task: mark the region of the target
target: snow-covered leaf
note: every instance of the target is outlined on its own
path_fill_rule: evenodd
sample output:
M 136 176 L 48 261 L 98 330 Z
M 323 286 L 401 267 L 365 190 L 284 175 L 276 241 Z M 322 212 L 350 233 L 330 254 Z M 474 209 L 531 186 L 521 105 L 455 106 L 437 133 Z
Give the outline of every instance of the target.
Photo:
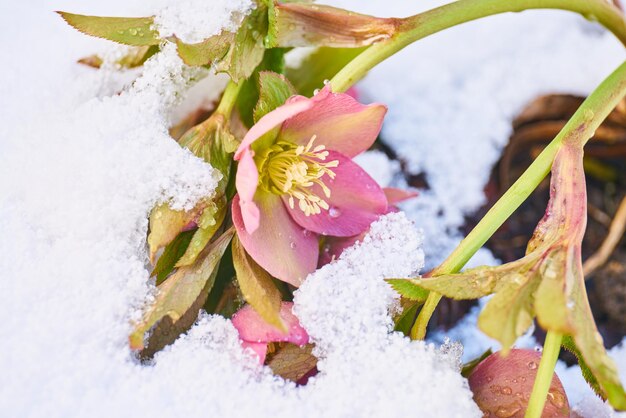
M 192 325 L 205 301 L 214 283 L 219 263 L 234 234 L 234 229 L 230 229 L 204 250 L 192 266 L 180 268 L 159 287 L 155 302 L 149 307 L 141 321 L 135 325 L 134 329 L 129 338 L 130 347 L 134 350 L 142 350 L 146 348 L 148 355 L 159 350 L 176 339 L 178 335 Z M 152 330 L 147 342 L 147 348 L 144 342 L 145 333 Z
M 429 292 L 425 289 L 419 285 L 420 282 L 413 279 L 386 279 L 393 289 L 398 292 L 401 296 L 414 301 L 424 301 L 427 297 Z
M 235 237 L 232 244 L 232 250 L 233 260 L 238 282 L 244 298 L 267 323 L 279 329 L 284 332 L 287 332 L 286 326 L 280 316 L 281 302 L 281 293 L 273 282 L 272 277 L 255 262 L 245 251 L 239 240 Z
M 159 46 L 155 45 L 146 46 L 130 47 L 127 53 L 115 62 L 115 64 L 122 68 L 133 68 L 138 67 L 144 64 L 146 60 L 159 51 Z M 97 55 L 93 55 L 80 59 L 78 62 L 85 65 L 96 68 L 100 68 L 103 63 L 103 59 Z
M 114 17 L 89 16 L 63 12 L 58 12 L 67 23 L 85 34 L 106 39 L 123 44 L 135 46 L 139 46 L 158 45 L 161 41 L 158 33 L 153 27 L 154 21 L 153 17 L 142 17 L 136 18 Z
M 196 216 L 195 211 L 173 210 L 167 203 L 163 203 L 152 210 L 149 218 L 150 230 L 147 241 L 149 248 L 149 253 L 150 261 L 154 264 L 157 252 L 162 248 L 166 246 L 172 242 Z

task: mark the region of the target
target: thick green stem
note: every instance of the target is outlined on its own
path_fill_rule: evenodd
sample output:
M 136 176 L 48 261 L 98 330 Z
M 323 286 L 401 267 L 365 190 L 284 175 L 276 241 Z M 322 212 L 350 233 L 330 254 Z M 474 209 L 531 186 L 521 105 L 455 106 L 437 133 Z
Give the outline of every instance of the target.
M 548 331 L 544 344 L 541 360 L 534 383 L 527 409 L 525 414 L 525 418 L 540 418 L 542 414 L 551 384 L 555 366 L 559 355 L 561 345 L 562 335 L 554 332 Z
M 604 120 L 626 94 L 626 62 L 621 65 L 607 78 L 600 85 L 582 104 L 573 116 L 554 139 L 540 154 L 520 177 L 504 194 L 459 245 L 455 249 L 446 260 L 430 273 L 431 276 L 456 273 L 463 267 L 476 252 L 526 199 L 549 173 L 554 158 L 562 143 L 568 141 L 576 141 L 582 146 L 593 136 L 596 130 Z M 411 332 L 411 336 L 416 339 L 424 339 L 427 325 L 434 309 L 441 298 L 439 294 L 431 292 L 426 301 L 424 307 L 429 309 L 422 309 Z
M 243 82 L 237 84 L 231 80 L 227 85 L 225 89 L 221 100 L 215 113 L 219 113 L 227 117 L 229 117 L 236 103 L 237 97 L 242 86 Z
M 558 9 L 570 11 L 580 14 L 591 20 L 596 20 L 614 34 L 622 43 L 626 46 L 626 22 L 621 12 L 605 0 L 461 0 L 403 19 L 399 19 L 398 32 L 388 40 L 373 45 L 358 56 L 333 77 L 331 84 L 334 91 L 340 92 L 346 90 L 365 75 L 368 71 L 381 62 L 405 47 L 418 40 L 448 28 L 467 22 L 493 15 L 509 12 L 518 12 L 531 9 Z

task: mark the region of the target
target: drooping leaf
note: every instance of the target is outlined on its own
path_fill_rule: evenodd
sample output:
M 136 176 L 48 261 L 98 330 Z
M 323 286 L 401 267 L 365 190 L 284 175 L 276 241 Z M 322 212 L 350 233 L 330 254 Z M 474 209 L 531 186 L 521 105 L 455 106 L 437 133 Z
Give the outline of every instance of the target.
M 152 276 L 156 276 L 156 284 L 160 285 L 173 270 L 177 262 L 185 252 L 194 234 L 195 230 L 189 230 L 181 233 L 171 242 L 166 246 L 162 254 L 159 258 L 151 274 Z
M 396 33 L 399 21 L 393 18 L 378 18 L 324 5 L 296 3 L 283 3 L 275 1 L 271 5 L 269 16 L 270 28 L 267 41 L 267 47 L 304 47 L 311 46 L 348 47 L 352 48 L 366 46 L 388 39 Z
M 265 50 L 264 39 L 267 33 L 267 7 L 263 4 L 258 4 L 256 9 L 251 12 L 243 21 L 240 27 L 234 37 L 231 47 L 223 58 L 218 61 L 215 68 L 219 72 L 227 72 L 233 81 L 238 82 L 251 76 L 257 66 L 262 62 Z
M 234 234 L 234 229 L 231 228 L 203 251 L 194 265 L 178 269 L 175 273 L 158 287 L 158 293 L 154 302 L 147 310 L 140 322 L 136 324 L 129 338 L 130 347 L 134 350 L 143 350 L 142 354 L 148 356 L 174 341 L 179 335 L 191 326 L 197 317 L 199 310 L 203 305 L 213 285 L 217 272 L 219 263 Z M 151 333 L 144 344 L 145 335 L 150 329 Z
M 581 264 L 578 269 L 581 273 L 573 285 L 572 294 L 573 305 L 570 305 L 572 323 L 575 325 L 575 333 L 573 339 L 580 355 L 578 357 L 583 359 L 581 366 L 584 375 L 583 364 L 589 369 L 602 390 L 600 394 L 607 399 L 613 408 L 622 411 L 626 410 L 626 393 L 620 381 L 620 377 L 615 363 L 608 355 L 604 346 L 603 340 L 597 329 L 588 300 L 585 287 Z
M 138 67 L 142 65 L 152 56 L 157 53 L 160 49 L 158 45 L 130 47 L 127 53 L 114 63 L 121 68 L 125 68 L 129 69 Z M 96 68 L 100 68 L 103 64 L 103 60 L 98 54 L 80 59 L 78 62 L 82 64 Z
M 509 279 L 487 303 L 478 318 L 478 326 L 487 335 L 502 343 L 502 351 L 506 353 L 515 342 L 517 338 L 525 333 L 532 324 L 534 315 L 532 307 L 532 295 L 540 281 L 537 277 L 531 277 L 518 274 L 509 277 Z
M 424 301 L 428 296 L 429 291 L 425 289 L 419 285 L 420 281 L 415 281 L 415 279 L 385 279 L 390 284 L 392 288 L 402 296 L 408 299 L 415 301 Z
M 274 284 L 270 275 L 264 270 L 246 253 L 244 247 L 236 237 L 233 239 L 232 248 L 233 260 L 238 282 L 244 298 L 267 323 L 279 329 L 284 332 L 288 332 L 286 326 L 280 316 L 281 302 L 281 294 Z
M 259 73 L 259 99 L 254 109 L 253 115 L 255 123 L 266 114 L 284 104 L 287 99 L 296 93 L 294 88 L 284 76 L 270 71 L 263 71 Z
M 285 379 L 297 382 L 316 367 L 318 359 L 312 353 L 314 344 L 307 344 L 301 347 L 295 344 L 286 343 L 280 345 L 275 352 L 268 354 L 266 363 L 275 375 L 281 376 Z
M 577 358 L 579 367 L 581 368 L 581 372 L 586 382 L 597 395 L 605 400 L 606 400 L 606 395 L 598 382 L 598 379 L 594 375 L 590 368 L 586 363 L 582 355 L 576 345 L 572 337 L 566 334 L 563 338 L 561 343 L 562 347 L 571 353 Z
M 324 87 L 324 80 L 330 80 L 348 63 L 361 53 L 366 48 L 340 48 L 320 47 L 304 59 L 298 67 L 294 68 L 288 68 L 286 71 L 287 78 L 292 82 L 298 93 L 308 97 L 312 96 L 315 90 Z
M 64 12 L 56 12 L 69 24 L 81 32 L 89 35 L 106 39 L 123 44 L 134 46 L 141 46 L 158 45 L 161 41 L 158 32 L 153 28 L 154 22 L 153 17 L 143 17 L 135 18 L 113 17 L 88 16 Z

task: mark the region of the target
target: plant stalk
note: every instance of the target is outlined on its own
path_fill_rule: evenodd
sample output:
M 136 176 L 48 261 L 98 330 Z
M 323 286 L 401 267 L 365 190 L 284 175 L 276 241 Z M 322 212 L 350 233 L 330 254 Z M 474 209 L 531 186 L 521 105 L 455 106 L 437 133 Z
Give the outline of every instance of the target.
M 544 409 L 545 404 L 551 384 L 555 366 L 557 361 L 561 346 L 562 335 L 548 330 L 544 344 L 541 360 L 539 366 L 525 415 L 525 418 L 540 418 Z
M 343 92 L 363 77 L 370 69 L 405 47 L 416 41 L 448 28 L 485 17 L 508 12 L 518 12 L 534 9 L 558 9 L 578 13 L 590 20 L 596 21 L 614 34 L 622 43 L 626 46 L 626 20 L 619 9 L 605 0 L 461 0 L 409 17 L 398 20 L 398 29 L 395 35 L 388 39 L 373 45 L 360 54 L 333 77 L 330 82 L 335 92 Z
M 227 85 L 215 113 L 219 113 L 229 118 L 236 103 L 237 98 L 242 86 L 243 86 L 243 82 L 236 84 L 234 81 L 230 80 Z

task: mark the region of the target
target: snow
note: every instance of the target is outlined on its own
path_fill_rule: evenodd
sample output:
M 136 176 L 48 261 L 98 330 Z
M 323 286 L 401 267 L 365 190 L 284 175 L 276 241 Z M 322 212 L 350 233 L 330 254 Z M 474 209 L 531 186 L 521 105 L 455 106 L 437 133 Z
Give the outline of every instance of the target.
M 162 9 L 155 15 L 155 26 L 163 38 L 174 35 L 186 43 L 197 43 L 223 31 L 235 31 L 243 18 L 253 6 L 253 2 L 249 0 L 213 1 L 199 0 L 182 0 L 176 2 L 172 2 Z
M 390 313 L 398 297 L 381 279 L 387 276 L 405 276 L 439 262 L 460 239 L 458 228 L 465 217 L 483 203 L 482 189 L 509 133 L 511 117 L 536 94 L 557 91 L 587 93 L 625 57 L 616 41 L 582 19 L 560 12 L 535 12 L 489 18 L 424 40 L 374 69 L 358 87 L 366 98 L 388 104 L 390 110 L 381 135 L 414 174 L 425 173 L 431 188 L 403 206 L 408 215 L 392 214 L 375 223 L 365 241 L 311 276 L 296 296 L 296 311 L 318 348 L 320 374 L 302 389 L 273 376 L 240 349 L 237 334 L 229 320 L 203 314 L 194 327 L 146 366 L 136 362 L 126 343 L 131 319 L 137 318 L 145 298 L 153 291 L 148 276 L 145 242 L 148 213 L 155 203 L 168 200 L 176 207 L 190 207 L 200 197 L 211 194 L 219 177 L 215 171 L 172 141 L 166 129 L 198 104 L 210 109 L 225 80 L 184 66 L 170 47 L 149 61 L 134 84 L 138 72 L 94 71 L 75 64 L 76 59 L 98 52 L 113 58 L 122 49 L 73 31 L 53 12 L 47 1 L 0 3 L 0 21 L 4 37 L 0 85 L 0 263 L 2 290 L 0 294 L 0 411 L 9 416 L 206 416 L 380 416 L 480 416 L 463 379 L 457 373 L 461 347 L 450 343 L 439 349 L 392 333 Z M 250 9 L 249 0 L 171 1 L 119 0 L 89 4 L 75 0 L 58 0 L 54 8 L 93 15 L 155 16 L 161 35 L 174 34 L 191 43 L 229 29 Z M 430 0 L 419 2 L 338 0 L 333 3 L 376 14 L 408 15 L 441 3 Z M 592 416 L 610 412 L 587 393 L 575 367 L 562 371 L 564 383 L 579 412 Z M 399 164 L 374 151 L 358 159 L 384 185 L 404 185 Z M 467 326 L 466 334 L 451 332 L 471 353 L 489 342 L 477 338 L 476 329 Z M 626 347 L 611 350 L 626 379 Z M 494 262 L 485 251 L 476 263 Z M 424 231 L 423 240 L 413 223 Z

